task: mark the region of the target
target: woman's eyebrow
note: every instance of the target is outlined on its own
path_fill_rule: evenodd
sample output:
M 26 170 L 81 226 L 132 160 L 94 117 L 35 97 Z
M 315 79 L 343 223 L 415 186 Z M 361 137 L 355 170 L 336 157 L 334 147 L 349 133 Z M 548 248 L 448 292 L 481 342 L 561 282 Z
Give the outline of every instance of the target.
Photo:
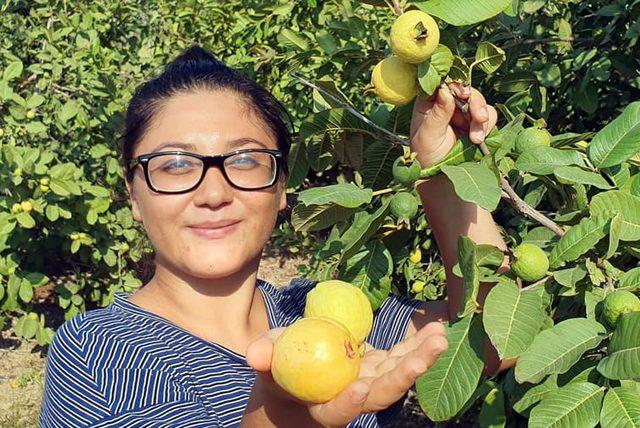
M 232 140 L 228 143 L 228 147 L 231 148 L 235 148 L 243 146 L 249 144 L 257 144 L 265 148 L 269 147 L 264 143 L 260 141 L 250 137 L 243 137 L 245 138 L 241 138 L 233 140 Z
M 191 144 L 178 142 L 166 142 L 160 144 L 153 149 L 153 152 L 156 152 L 165 147 L 171 147 L 178 148 L 186 150 L 194 150 L 195 147 Z

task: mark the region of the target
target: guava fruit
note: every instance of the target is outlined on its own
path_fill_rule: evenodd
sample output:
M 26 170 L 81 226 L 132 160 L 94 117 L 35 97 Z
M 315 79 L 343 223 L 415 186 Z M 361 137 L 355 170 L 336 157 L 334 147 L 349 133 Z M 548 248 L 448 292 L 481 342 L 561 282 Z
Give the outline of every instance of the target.
M 514 147 L 515 151 L 520 154 L 524 152 L 528 148 L 539 146 L 550 146 L 551 140 L 551 134 L 546 129 L 537 127 L 532 127 L 526 129 L 519 133 L 516 139 Z
M 419 177 L 421 168 L 419 163 L 415 160 L 411 160 L 407 161 L 404 156 L 399 156 L 394 162 L 392 168 L 392 172 L 394 180 L 399 183 L 408 186 L 412 185 Z
M 404 63 L 397 56 L 391 56 L 380 61 L 374 68 L 372 72 L 371 84 L 376 95 L 385 102 L 395 105 L 400 105 L 408 103 L 417 95 L 418 88 L 417 83 L 417 67 L 413 65 Z
M 423 291 L 425 284 L 425 282 L 423 281 L 415 281 L 412 286 L 412 291 L 417 294 Z
M 392 197 L 390 204 L 390 208 L 392 215 L 393 215 L 400 220 L 407 220 L 417 214 L 419 207 L 418 201 L 416 199 L 411 193 L 405 192 L 399 192 Z
M 29 110 L 28 112 L 27 110 L 26 117 L 27 119 L 31 119 L 35 118 L 36 115 L 34 110 Z
M 342 324 L 326 317 L 310 317 L 300 319 L 288 326 L 276 340 L 273 351 L 271 372 L 276 383 L 286 391 L 298 399 L 309 402 L 318 403 L 328 402 L 358 377 L 360 366 L 360 356 L 355 338 Z
M 329 280 L 318 283 L 312 290 L 307 293 L 304 317 L 327 317 L 342 324 L 351 332 L 357 343 L 363 343 L 372 328 L 373 320 L 373 314 L 371 304 L 362 290 L 348 282 L 337 280 Z
M 533 244 L 527 243 L 523 243 L 512 250 L 514 260 L 511 265 L 511 268 L 514 274 L 523 280 L 529 282 L 534 282 L 544 277 L 549 268 L 549 261 L 545 252 L 539 247 Z
M 28 213 L 28 212 L 32 211 L 33 207 L 33 204 L 29 201 L 22 201 L 20 204 L 23 211 Z
M 39 183 L 42 185 L 48 186 L 50 182 L 50 179 L 48 177 L 44 177 L 39 180 Z
M 440 34 L 438 26 L 436 22 L 431 16 L 424 12 L 417 10 L 411 10 L 404 13 L 398 17 L 392 26 L 390 40 L 393 53 L 399 57 L 404 62 L 412 64 L 418 64 L 428 59 L 436 49 L 439 43 Z
M 422 253 L 420 249 L 421 248 L 417 248 L 409 254 L 409 261 L 412 263 L 417 264 L 421 262 L 422 258 Z
M 607 295 L 603 303 L 602 314 L 603 319 L 610 327 L 615 328 L 619 317 L 623 314 L 631 312 L 640 311 L 640 299 L 630 291 L 626 290 L 617 290 L 610 294 Z

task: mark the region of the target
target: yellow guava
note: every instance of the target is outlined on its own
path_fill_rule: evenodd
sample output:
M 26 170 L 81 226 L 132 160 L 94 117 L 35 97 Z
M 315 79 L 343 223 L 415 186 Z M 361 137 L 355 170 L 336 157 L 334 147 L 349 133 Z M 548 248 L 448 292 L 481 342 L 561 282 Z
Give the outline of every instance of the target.
M 374 68 L 372 72 L 371 83 L 377 96 L 385 102 L 395 105 L 400 105 L 408 103 L 417 95 L 418 88 L 417 83 L 417 67 L 413 65 L 405 63 L 396 56 L 391 56 L 380 61 Z
M 360 368 L 360 356 L 357 342 L 345 327 L 332 319 L 321 317 L 301 318 L 286 328 L 276 341 L 273 352 L 271 372 L 276 383 L 286 391 L 300 400 L 316 403 L 323 403 L 329 401 L 357 378 Z
M 626 313 L 640 311 L 640 299 L 630 291 L 626 290 L 617 290 L 606 296 L 603 304 L 602 313 L 604 320 L 610 327 L 615 328 L 618 320 L 621 315 Z
M 304 317 L 327 317 L 339 322 L 349 330 L 358 343 L 363 343 L 372 328 L 373 320 L 373 314 L 371 304 L 362 290 L 350 283 L 338 280 L 331 280 L 318 283 L 312 290 L 307 293 Z
M 393 53 L 399 57 L 404 62 L 412 64 L 418 64 L 428 59 L 436 49 L 439 43 L 440 34 L 438 26 L 435 20 L 428 14 L 418 10 L 411 10 L 404 13 L 398 17 L 392 26 L 390 40 Z
M 533 282 L 539 280 L 544 277 L 549 268 L 549 260 L 545 252 L 536 245 L 528 243 L 523 243 L 513 249 L 512 253 L 515 260 L 511 263 L 511 268 L 514 274 L 523 280 L 529 282 Z

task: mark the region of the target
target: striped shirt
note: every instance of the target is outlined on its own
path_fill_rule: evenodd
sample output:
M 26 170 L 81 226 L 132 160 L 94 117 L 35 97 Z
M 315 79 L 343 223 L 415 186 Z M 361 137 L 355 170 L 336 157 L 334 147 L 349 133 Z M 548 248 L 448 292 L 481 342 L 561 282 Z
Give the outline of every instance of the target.
M 128 293 L 117 293 L 113 303 L 106 307 L 85 312 L 64 323 L 57 331 L 49 350 L 47 362 L 44 394 L 40 417 L 40 427 L 236 427 L 240 425 L 256 375 L 243 356 L 223 346 L 199 338 L 166 319 L 145 310 L 127 300 Z M 287 326 L 302 316 L 307 292 L 314 286 L 314 282 L 295 279 L 288 285 L 279 289 L 259 279 L 256 284 L 263 295 L 271 328 Z M 390 295 L 376 312 L 373 328 L 366 341 L 378 349 L 387 349 L 403 339 L 411 314 L 420 301 Z M 402 405 L 402 399 L 385 410 L 376 413 L 359 415 L 348 427 L 359 428 L 384 426 L 396 416 Z

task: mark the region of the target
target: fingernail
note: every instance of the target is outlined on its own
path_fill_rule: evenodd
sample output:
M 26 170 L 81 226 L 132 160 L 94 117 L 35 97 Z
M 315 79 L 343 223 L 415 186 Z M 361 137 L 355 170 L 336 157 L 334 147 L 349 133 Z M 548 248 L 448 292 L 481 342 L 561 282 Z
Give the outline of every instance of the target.
M 352 393 L 351 399 L 354 404 L 359 404 L 365 401 L 368 395 L 368 390 L 357 390 Z
M 485 136 L 484 131 L 480 130 L 479 131 L 475 131 L 475 135 L 478 139 L 482 141 L 482 139 L 483 141 Z

